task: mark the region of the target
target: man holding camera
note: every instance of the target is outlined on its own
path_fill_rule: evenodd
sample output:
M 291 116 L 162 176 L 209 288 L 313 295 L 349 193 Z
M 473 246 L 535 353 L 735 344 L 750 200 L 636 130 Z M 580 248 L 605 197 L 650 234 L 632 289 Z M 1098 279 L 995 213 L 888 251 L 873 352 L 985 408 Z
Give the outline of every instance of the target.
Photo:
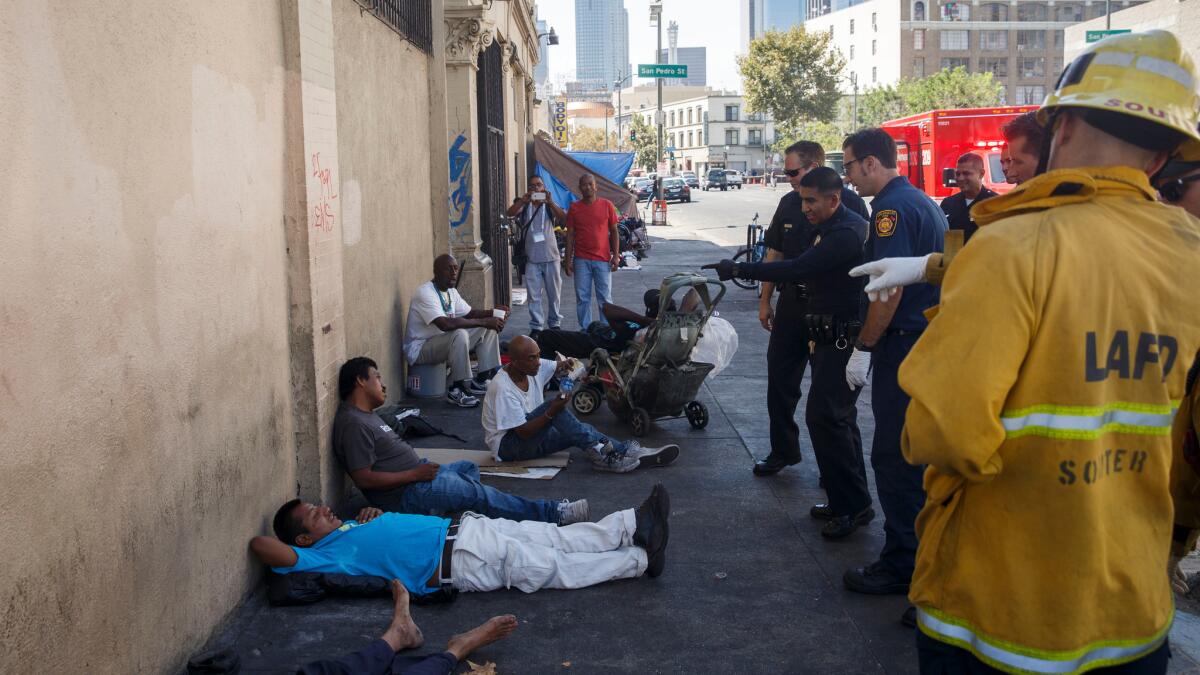
M 528 182 L 528 191 L 514 201 L 507 211 L 507 216 L 518 218 L 520 242 L 517 258 L 524 258 L 524 273 L 528 295 L 530 322 L 530 337 L 535 338 L 544 328 L 559 329 L 562 318 L 560 311 L 561 277 L 560 264 L 561 256 L 554 230 L 555 222 L 564 221 L 567 215 L 554 201 L 540 176 L 532 175 Z M 546 294 L 546 308 L 543 312 L 542 293 Z

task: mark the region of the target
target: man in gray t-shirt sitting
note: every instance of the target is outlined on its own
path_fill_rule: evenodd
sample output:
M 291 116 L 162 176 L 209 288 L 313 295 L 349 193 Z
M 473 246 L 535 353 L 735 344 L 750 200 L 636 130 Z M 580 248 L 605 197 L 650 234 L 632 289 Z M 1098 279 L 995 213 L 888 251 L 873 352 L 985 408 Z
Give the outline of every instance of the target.
M 344 363 L 339 372 L 339 395 L 342 400 L 333 423 L 332 443 L 335 456 L 371 504 L 386 511 L 431 515 L 468 510 L 490 517 L 519 521 L 528 520 L 565 524 L 589 520 L 587 500 L 570 501 L 532 500 L 502 492 L 481 483 L 478 465 L 467 460 L 443 466 L 425 460 L 373 411 L 386 402 L 386 390 L 375 362 L 367 357 L 355 357 Z

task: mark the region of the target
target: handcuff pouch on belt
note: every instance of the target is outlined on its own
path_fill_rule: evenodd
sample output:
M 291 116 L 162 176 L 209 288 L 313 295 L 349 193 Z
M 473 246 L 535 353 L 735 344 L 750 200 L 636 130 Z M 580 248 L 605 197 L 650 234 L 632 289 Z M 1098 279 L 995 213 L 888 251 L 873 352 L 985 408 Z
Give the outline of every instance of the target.
M 838 349 L 848 349 L 857 337 L 861 328 L 861 322 L 841 319 L 833 315 L 825 314 L 807 314 L 805 319 L 810 339 L 817 344 L 824 345 L 832 344 Z
M 793 300 L 804 300 L 808 297 L 806 284 L 798 282 L 781 282 L 775 286 L 781 297 L 787 297 Z

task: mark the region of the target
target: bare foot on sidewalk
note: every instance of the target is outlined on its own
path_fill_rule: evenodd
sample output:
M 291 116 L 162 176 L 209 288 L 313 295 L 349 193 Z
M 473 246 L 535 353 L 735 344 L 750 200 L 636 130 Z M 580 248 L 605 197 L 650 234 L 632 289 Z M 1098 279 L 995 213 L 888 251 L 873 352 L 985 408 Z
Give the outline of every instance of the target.
M 464 659 L 476 650 L 506 637 L 514 631 L 518 625 L 515 615 L 502 615 L 493 617 L 470 631 L 452 636 L 447 645 L 447 650 L 460 661 Z
M 423 634 L 412 619 L 409 609 L 409 594 L 403 583 L 394 579 L 391 583 L 393 595 L 395 602 L 394 613 L 392 622 L 382 637 L 392 648 L 394 652 L 420 647 L 424 642 Z

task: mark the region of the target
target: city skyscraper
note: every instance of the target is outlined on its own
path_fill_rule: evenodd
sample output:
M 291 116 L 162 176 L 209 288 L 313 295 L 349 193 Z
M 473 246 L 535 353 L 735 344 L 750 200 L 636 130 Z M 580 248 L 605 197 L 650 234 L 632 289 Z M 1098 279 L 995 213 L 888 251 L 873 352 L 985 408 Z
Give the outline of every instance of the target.
M 663 49 L 661 61 L 665 63 L 683 64 L 688 66 L 688 77 L 664 79 L 664 86 L 703 86 L 707 85 L 706 74 L 706 47 L 681 47 L 675 49 L 676 55 L 672 58 L 668 49 Z
M 740 53 L 746 53 L 749 47 L 749 43 L 769 30 L 785 31 L 802 24 L 808 10 L 809 0 L 740 0 Z M 828 3 L 832 0 L 820 0 Z
M 585 88 L 612 92 L 614 82 L 630 73 L 628 13 L 624 6 L 624 0 L 575 0 L 576 56 L 576 79 Z

